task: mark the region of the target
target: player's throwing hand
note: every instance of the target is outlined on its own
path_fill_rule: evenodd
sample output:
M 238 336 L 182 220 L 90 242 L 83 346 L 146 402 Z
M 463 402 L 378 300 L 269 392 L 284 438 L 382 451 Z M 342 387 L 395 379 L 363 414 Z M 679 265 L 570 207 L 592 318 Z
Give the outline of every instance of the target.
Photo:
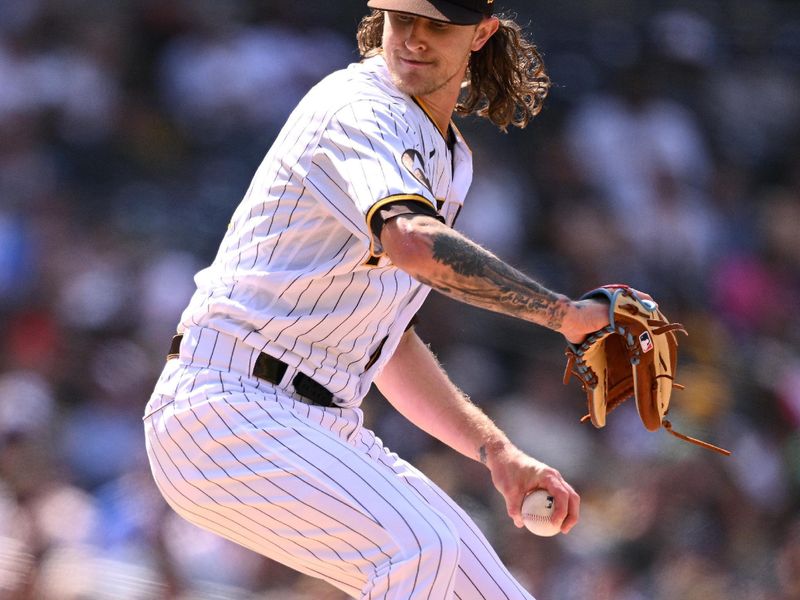
M 530 491 L 540 488 L 548 491 L 555 501 L 555 510 L 552 518 L 554 522 L 561 522 L 561 532 L 566 534 L 573 528 L 579 519 L 580 497 L 559 471 L 527 455 L 515 448 L 505 447 L 497 452 L 487 451 L 486 463 L 490 470 L 494 485 L 504 497 L 508 513 L 518 528 L 524 527 L 521 509 L 524 498 Z

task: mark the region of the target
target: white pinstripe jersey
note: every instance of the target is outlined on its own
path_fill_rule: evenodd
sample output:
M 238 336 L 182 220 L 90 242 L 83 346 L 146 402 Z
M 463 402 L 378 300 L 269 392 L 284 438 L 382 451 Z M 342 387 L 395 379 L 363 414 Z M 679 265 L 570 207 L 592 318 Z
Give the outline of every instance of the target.
M 332 74 L 316 85 L 296 107 L 254 176 L 247 193 L 236 210 L 213 263 L 195 276 L 197 290 L 183 315 L 178 330 L 198 324 L 228 333 L 304 372 L 333 392 L 341 406 L 356 406 L 368 391 L 372 380 L 395 349 L 407 325 L 431 290 L 391 264 L 370 229 L 369 221 L 377 207 L 399 199 L 423 202 L 435 208 L 449 226 L 453 224 L 472 180 L 472 155 L 455 126 L 453 151 L 419 102 L 398 90 L 391 80 L 383 57 L 377 56 Z

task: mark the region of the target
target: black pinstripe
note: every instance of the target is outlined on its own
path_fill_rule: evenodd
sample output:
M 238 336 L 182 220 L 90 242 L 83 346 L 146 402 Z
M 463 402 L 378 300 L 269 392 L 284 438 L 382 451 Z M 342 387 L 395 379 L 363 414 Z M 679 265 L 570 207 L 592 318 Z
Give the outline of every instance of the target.
M 350 492 L 330 473 L 316 470 L 313 464 L 292 446 L 288 446 L 251 420 L 239 407 L 246 405 L 230 403 L 227 399 L 231 394 L 239 395 L 250 403 L 245 404 L 267 421 L 277 425 L 276 431 L 287 431 L 316 452 L 328 454 L 328 443 L 335 443 L 338 450 L 329 457 L 349 474 L 360 481 L 385 506 L 380 510 L 391 510 L 402 520 L 411 539 L 417 540 L 417 548 L 421 548 L 419 539 L 405 513 L 398 510 L 397 496 L 389 498 L 371 482 L 376 477 L 391 489 L 398 489 L 396 476 L 404 472 L 404 467 L 385 452 L 383 447 L 370 431 L 359 434 L 355 441 L 360 450 L 343 443 L 332 431 L 322 438 L 311 437 L 305 431 L 305 423 L 319 423 L 327 430 L 332 427 L 337 415 L 342 415 L 341 409 L 324 410 L 297 402 L 294 412 L 282 409 L 279 416 L 271 412 L 273 387 L 257 380 L 248 380 L 255 389 L 248 393 L 241 376 L 232 377 L 216 372 L 215 377 L 222 391 L 220 396 L 215 393 L 214 399 L 203 403 L 208 415 L 223 424 L 224 428 L 219 428 L 192 408 L 182 417 L 176 417 L 177 427 L 166 428 L 166 433 L 173 445 L 179 443 L 170 430 L 179 431 L 189 439 L 200 456 L 205 456 L 220 474 L 226 474 L 233 480 L 241 479 L 219 462 L 219 451 L 212 454 L 194 432 L 204 432 L 203 437 L 226 453 L 249 474 L 266 483 L 301 506 L 314 510 L 313 506 L 299 498 L 292 490 L 268 478 L 242 460 L 255 456 L 277 470 L 290 473 L 249 441 L 238 434 L 230 419 L 235 414 L 237 421 L 247 424 L 261 435 L 266 435 L 278 456 L 293 456 L 304 464 L 309 471 L 317 471 L 319 477 L 331 483 L 337 494 L 343 493 L 349 506 L 359 512 L 381 528 L 380 519 Z M 230 515 L 224 516 L 209 516 L 210 509 L 202 507 L 180 490 L 159 460 L 154 463 L 173 489 L 162 491 L 179 512 L 191 519 L 199 519 L 206 527 L 249 547 L 259 548 L 269 540 L 258 537 L 256 542 L 247 532 L 263 530 L 271 536 L 276 532 L 269 523 L 273 522 L 295 532 L 298 541 L 288 540 L 294 560 L 303 561 L 297 551 L 306 552 L 311 561 L 322 560 L 317 552 L 301 543 L 305 534 L 279 516 L 265 512 L 257 507 L 250 507 L 250 511 L 265 517 L 267 521 L 229 506 Z M 509 575 L 488 544 L 472 522 L 455 508 L 451 517 L 461 521 L 460 529 L 471 532 L 473 542 L 461 537 L 462 553 L 469 553 L 471 564 L 479 567 L 479 571 L 468 571 L 459 562 L 456 580 L 461 579 L 463 585 L 471 585 L 472 592 L 459 588 L 455 597 L 517 600 L 529 597 Z M 436 567 L 432 568 L 433 582 L 439 579 L 444 546 L 439 533 L 442 526 L 449 530 L 453 526 L 438 512 L 420 512 L 421 505 L 427 504 L 426 496 L 437 497 L 443 506 L 452 506 L 448 498 L 425 478 L 400 476 L 405 486 L 420 501 L 420 505 L 402 503 L 420 523 L 425 523 L 428 530 L 439 543 Z M 314 518 L 297 512 L 291 505 L 281 509 L 298 522 L 318 527 L 335 546 L 317 538 L 319 545 L 338 557 L 342 565 L 352 564 L 357 572 L 364 574 L 364 570 L 343 558 L 337 547 L 354 550 L 358 545 L 351 537 L 351 542 L 319 525 L 314 525 Z M 326 579 L 343 588 L 355 589 L 349 583 L 350 571 L 338 569 L 333 573 L 325 572 L 305 560 L 303 571 Z M 196 485 L 177 463 L 170 458 L 174 472 L 180 474 L 186 484 L 213 504 L 218 501 Z M 188 464 L 197 470 L 200 477 L 219 491 L 220 487 L 186 451 L 178 450 Z M 326 511 L 326 515 L 359 539 L 368 539 L 356 528 L 351 526 L 333 511 Z M 337 504 L 342 501 L 317 484 L 301 479 L 302 483 Z M 366 557 L 365 550 L 355 549 L 361 563 L 374 573 L 378 573 L 378 563 Z M 243 488 L 268 502 L 269 494 L 244 481 L 238 481 Z M 418 558 L 414 568 L 414 591 L 418 589 L 421 563 Z M 223 494 L 232 498 L 239 497 L 235 490 L 222 490 Z M 519 595 L 509 596 L 508 584 L 519 590 Z M 155 441 L 164 453 L 170 452 L 155 435 Z M 509 579 L 503 584 L 496 578 L 503 572 Z M 224 405 L 231 412 L 228 417 L 218 409 Z M 437 599 L 435 590 L 429 590 L 429 598 Z M 489 581 L 494 582 L 495 590 L 485 588 Z M 391 560 L 384 550 L 380 554 L 391 564 Z M 478 583 L 474 576 L 479 573 L 483 583 Z M 344 423 L 338 429 L 342 432 L 348 424 Z M 229 440 L 236 440 L 235 447 L 229 445 Z M 428 519 L 436 518 L 438 525 Z M 185 417 L 193 417 L 191 424 Z M 282 551 L 281 547 L 268 543 Z M 391 565 L 387 574 L 391 577 Z
M 483 535 L 471 519 L 465 518 L 461 510 L 453 509 L 453 514 L 472 535 L 474 539 L 482 549 L 481 555 L 484 559 L 480 559 L 470 543 L 462 537 L 463 547 L 468 550 L 482 570 L 495 585 L 505 600 L 513 600 L 505 591 L 487 566 L 485 559 L 490 557 L 494 567 L 497 571 L 507 573 L 507 570 Z M 443 505 L 450 505 L 451 501 L 439 488 L 426 478 L 413 479 L 408 477 L 401 478 L 419 497 L 424 502 L 429 502 L 424 493 L 418 488 L 416 484 L 424 484 L 432 495 L 437 496 Z M 458 569 L 473 586 L 480 597 L 489 600 L 499 600 L 499 596 L 493 595 L 486 596 L 469 576 L 461 564 Z M 521 598 L 527 599 L 531 597 L 509 573 L 508 579 L 521 594 Z M 398 472 L 393 465 L 385 461 L 386 455 L 381 453 L 379 462 L 394 472 Z
M 174 439 L 167 428 L 167 433 L 175 446 L 179 448 L 189 464 L 193 466 L 207 482 L 214 485 L 221 491 L 237 501 L 242 506 L 248 506 L 230 490 L 216 481 L 209 478 L 204 471 L 191 460 L 184 450 Z M 231 480 L 238 480 L 230 474 L 227 470 L 217 463 L 215 459 L 205 451 L 182 421 L 176 416 L 175 421 L 183 430 L 186 435 L 194 442 L 198 449 L 207 458 Z M 253 526 L 265 529 L 276 539 L 280 537 L 276 531 L 259 520 L 254 519 L 234 508 L 228 506 L 227 509 L 239 514 L 248 521 L 252 522 Z M 267 513 L 257 507 L 249 506 L 247 507 L 261 514 L 266 518 L 290 529 L 301 535 L 300 532 L 274 516 Z M 298 547 L 312 555 L 321 564 L 328 564 L 315 551 L 300 544 L 292 539 L 283 537 L 281 539 Z M 248 489 L 267 503 L 268 498 L 257 492 L 247 484 L 242 484 Z M 328 573 L 325 577 L 343 585 L 349 585 Z M 341 559 L 340 555 L 332 548 L 323 542 L 319 542 L 324 545 Z M 337 571 L 342 571 L 342 575 L 349 576 L 351 575 L 337 566 L 333 568 Z M 213 440 L 205 424 L 197 418 L 198 423 L 202 424 L 209 436 Z M 211 500 L 216 503 L 212 497 L 202 492 Z M 227 449 L 223 444 L 219 444 L 223 447 Z M 244 465 L 237 459 L 240 464 Z
M 353 305 L 349 314 L 343 319 L 339 318 L 339 323 L 323 338 L 311 341 L 310 344 L 312 348 L 329 340 L 338 330 L 343 330 L 345 325 L 353 318 L 365 294 L 371 287 L 371 275 L 373 271 L 367 273 L 367 280 L 366 284 L 359 294 L 358 299 Z M 319 364 L 324 364 L 328 357 L 332 349 L 339 349 L 340 345 L 348 334 L 355 330 L 363 321 L 359 318 L 353 327 L 349 331 L 344 331 L 338 341 L 333 342 L 324 347 L 324 356 Z M 315 368 L 312 378 L 319 372 L 319 366 Z M 353 346 L 350 351 L 354 348 L 356 340 L 354 337 L 353 342 Z M 328 382 L 329 385 L 333 377 L 333 374 Z M 311 359 L 311 354 L 306 358 Z
M 391 510 L 405 523 L 407 530 L 413 539 L 417 540 L 417 548 L 421 550 L 420 543 L 415 531 L 403 513 L 397 510 L 396 505 L 397 498 L 388 498 L 373 485 L 368 478 L 362 476 L 359 471 L 350 466 L 350 461 L 343 460 L 343 456 L 339 457 L 338 453 L 330 456 L 337 462 L 347 471 L 362 482 L 369 489 L 384 503 L 386 508 Z M 316 441 L 307 436 L 299 429 L 290 422 L 279 419 L 274 415 L 270 413 L 268 408 L 262 404 L 260 400 L 254 400 L 250 398 L 252 404 L 259 406 L 263 412 L 264 416 L 278 425 L 281 429 L 285 429 L 292 432 L 309 444 L 322 452 L 327 452 L 325 448 Z M 345 444 L 339 447 L 348 455 L 374 475 L 378 475 L 392 490 L 397 488 L 390 478 L 379 469 L 370 461 L 365 461 L 360 453 Z M 199 440 L 197 440 L 190 430 L 188 423 L 184 424 L 184 419 L 177 418 L 178 424 L 185 435 L 189 437 L 200 452 L 208 458 L 216 467 L 220 472 L 230 474 L 228 470 L 219 464 L 217 460 L 204 450 Z M 438 528 L 428 521 L 413 503 L 410 503 L 406 506 L 426 524 L 429 529 L 439 541 L 439 551 L 437 552 L 438 560 L 441 561 L 443 548 L 441 538 L 439 537 Z M 208 426 L 202 422 L 202 427 L 206 432 L 210 439 L 225 448 L 237 462 L 241 463 L 241 459 L 236 458 L 236 453 L 223 442 L 215 438 L 211 433 Z M 229 517 L 230 521 L 239 527 L 243 526 L 242 518 L 246 522 L 252 522 L 252 518 L 238 510 L 232 508 L 231 510 L 240 518 Z M 188 464 L 193 465 L 198 471 L 204 480 L 214 483 L 188 455 L 182 449 L 181 451 Z M 213 498 L 201 490 L 184 475 L 183 478 L 190 486 L 208 498 L 211 502 L 215 502 Z M 412 595 L 418 584 L 419 570 L 420 566 L 419 559 L 417 559 Z M 290 452 L 297 455 L 290 447 L 286 446 L 279 440 L 275 439 L 279 446 L 283 448 L 282 452 Z M 295 545 L 310 553 L 313 556 L 319 558 L 313 550 L 304 547 L 295 542 Z M 325 578 L 332 579 L 342 585 L 348 585 L 339 578 L 329 576 L 325 574 Z M 282 521 L 276 517 L 264 513 L 258 509 L 257 512 L 265 514 L 265 516 L 277 522 L 281 523 Z M 255 494 L 264 497 L 259 492 L 248 485 L 244 484 L 245 487 Z M 301 421 L 300 416 L 292 413 L 287 413 L 288 416 L 298 420 L 298 425 Z M 358 505 L 363 506 L 357 499 L 345 491 L 345 493 Z M 335 484 L 338 489 L 342 489 L 336 481 L 325 474 L 325 477 Z M 236 495 L 230 490 L 221 490 L 235 499 Z M 168 429 L 166 430 L 173 444 L 177 443 Z M 182 472 L 175 462 L 172 460 L 173 466 L 177 472 Z M 224 419 L 215 409 L 214 412 L 218 418 L 224 421 Z M 267 530 L 272 532 L 273 530 L 264 524 L 260 525 Z M 330 550 L 338 555 L 337 551 L 326 544 L 325 545 Z M 434 573 L 434 579 L 438 578 L 438 566 Z M 194 512 L 184 507 L 183 512 L 188 513 Z M 211 521 L 215 523 L 218 527 L 225 527 L 212 519 Z M 193 408 L 190 412 L 198 421 L 198 416 L 194 414 Z M 230 537 L 230 531 L 236 531 L 227 529 L 226 537 Z M 300 405 L 308 410 L 312 409 L 304 404 Z M 237 414 L 244 416 L 240 411 L 236 410 Z M 237 538 L 241 540 L 242 535 L 238 534 Z M 371 514 L 369 510 L 364 509 L 367 514 Z M 248 398 L 248 394 L 243 394 L 243 397 Z M 161 445 L 165 452 L 169 451 Z M 342 442 L 336 441 L 337 446 Z M 316 489 L 320 489 L 315 486 L 311 485 Z M 227 401 L 226 405 L 231 406 Z M 215 484 L 219 488 L 220 484 Z M 265 430 L 259 430 L 263 433 Z M 174 483 L 171 484 L 175 487 Z
M 461 540 L 464 548 L 468 550 L 475 560 L 475 564 L 479 566 L 506 600 L 513 600 L 506 592 L 487 566 L 485 559 L 490 557 L 495 569 L 508 575 L 508 579 L 519 592 L 522 599 L 529 599 L 530 595 L 522 587 L 508 572 L 488 542 L 472 520 L 465 516 L 460 508 L 454 507 L 451 512 L 474 538 L 478 545 L 482 547 L 481 559 L 469 543 L 462 536 Z M 417 484 L 424 484 L 431 495 L 436 496 L 444 506 L 452 506 L 452 502 L 439 488 L 423 475 L 417 479 L 406 477 L 401 477 L 402 481 L 417 495 L 422 502 L 429 504 L 428 498 L 417 486 Z M 397 474 L 401 474 L 393 464 L 387 461 L 388 457 L 383 451 L 383 447 L 378 444 L 377 438 L 373 438 L 371 446 L 361 439 L 361 445 L 365 448 L 365 452 L 370 456 L 375 449 L 379 450 L 376 455 L 377 462 Z M 499 596 L 493 595 L 486 596 L 460 563 L 459 570 L 470 583 L 480 597 L 489 600 L 499 600 Z
M 277 548 L 278 553 L 284 552 L 278 545 L 263 537 L 251 538 L 227 527 L 206 516 L 201 516 L 201 522 L 210 521 L 218 527 L 217 533 L 238 541 L 242 544 L 242 540 L 246 541 L 245 545 L 252 548 L 258 548 L 261 541 L 266 541 Z M 168 457 L 175 471 L 181 475 L 184 482 L 208 499 L 211 503 L 216 504 L 215 499 L 185 476 L 180 468 L 163 445 L 154 427 L 153 431 L 155 439 L 164 452 L 164 455 Z M 208 479 L 204 472 L 192 462 L 182 447 L 174 439 L 166 426 L 165 431 L 171 442 L 181 453 L 189 464 L 207 481 L 214 484 L 223 491 L 234 496 L 219 484 Z M 157 455 L 154 455 L 155 460 L 165 477 L 170 483 L 174 491 L 181 495 L 196 508 L 203 508 L 183 494 L 174 483 L 164 468 Z M 272 533 L 277 538 L 275 532 L 265 525 L 252 519 L 233 507 L 228 508 L 245 519 L 251 521 L 256 528 L 261 527 Z M 328 578 L 349 588 L 354 589 L 349 585 L 314 568 L 304 565 L 309 571 L 319 577 Z M 174 502 L 176 508 L 180 508 L 183 513 L 198 516 L 196 512 Z M 242 525 L 231 518 L 227 517 L 228 521 L 240 527 Z M 293 542 L 296 545 L 310 553 L 319 560 L 313 552 Z M 209 509 L 205 509 L 215 516 L 218 514 Z M 183 429 L 183 425 L 177 417 L 175 419 Z M 189 434 L 190 439 L 194 441 L 193 437 Z M 243 530 L 249 531 L 248 527 Z
M 370 350 L 378 339 L 382 338 L 385 330 L 385 319 L 394 312 L 391 309 L 397 296 L 399 284 L 395 270 L 394 274 L 395 280 L 394 292 L 392 298 L 389 302 L 383 305 L 387 307 L 382 317 L 378 320 L 377 325 L 374 329 L 375 330 L 363 354 L 352 360 L 344 369 L 347 372 L 351 372 L 352 366 L 368 359 L 370 355 Z M 381 300 L 385 291 L 385 286 L 382 279 L 385 271 L 380 273 L 379 278 L 381 285 L 381 295 Z M 343 388 L 336 390 L 331 390 L 335 395 L 341 392 Z M 336 365 L 338 366 L 341 355 L 337 360 Z M 381 305 L 379 300 L 375 308 Z
M 334 348 L 341 349 L 339 345 L 342 341 L 356 330 L 359 326 L 363 326 L 366 334 L 366 329 L 373 327 L 375 330 L 370 343 L 360 357 L 348 364 L 348 368 L 344 371 L 350 372 L 349 366 L 362 362 L 366 362 L 369 356 L 368 350 L 371 347 L 381 330 L 381 325 L 387 315 L 385 313 L 378 323 L 377 327 L 374 323 L 366 323 L 362 320 L 359 320 L 352 329 L 344 333 L 339 342 L 333 345 Z M 355 348 L 354 342 L 349 351 L 340 353 L 334 366 L 334 371 L 328 381 L 323 383 L 326 386 L 330 386 L 333 380 L 336 370 L 342 357 L 352 353 Z M 372 310 L 375 311 L 381 305 L 380 298 Z M 325 357 L 327 358 L 329 350 L 332 346 L 328 346 L 325 350 Z M 335 393 L 345 388 L 343 387 L 339 390 L 331 390 Z M 384 290 L 382 285 L 381 299 L 382 299 Z
M 393 509 L 396 514 L 402 519 L 417 542 L 419 550 L 421 548 L 417 536 L 413 529 L 405 518 L 396 508 L 392 502 L 375 489 L 373 485 L 358 472 L 352 469 L 349 464 L 343 461 L 337 455 L 331 455 L 336 461 L 340 462 L 345 469 L 349 471 L 364 483 L 389 506 Z M 301 437 L 307 442 L 324 452 L 326 452 L 324 448 L 298 430 L 286 423 L 282 423 L 270 413 L 265 413 L 269 418 L 282 427 L 290 429 L 296 434 Z M 381 479 L 390 484 L 390 487 L 395 487 L 387 476 L 379 470 L 370 462 L 361 461 L 375 474 L 380 475 Z M 436 532 L 436 528 L 431 525 L 423 516 L 414 504 L 410 502 L 409 506 L 428 524 L 432 531 Z M 355 458 L 361 460 L 361 455 L 348 446 L 344 446 L 345 450 Z M 289 414 L 294 418 L 300 420 L 297 415 Z
M 494 552 L 473 523 L 464 519 L 458 511 L 454 511 L 461 522 L 471 531 L 478 543 L 482 545 L 484 551 L 482 556 L 487 557 L 493 557 L 494 567 L 504 572 L 507 571 L 505 567 L 496 556 Z M 506 600 L 511 600 L 511 598 L 493 575 L 491 570 L 488 569 L 484 561 L 480 560 L 470 544 L 462 538 L 464 544 L 464 548 L 470 552 L 475 560 L 475 564 L 479 565 L 483 571 L 496 586 L 498 590 Z M 494 600 L 498 598 L 496 595 L 487 596 L 482 593 L 479 587 L 468 574 L 461 564 L 459 570 L 475 589 L 479 596 L 487 600 Z M 424 495 L 408 477 L 403 480 L 424 500 Z M 513 582 L 523 595 L 522 598 L 529 598 L 529 596 L 515 579 L 509 576 L 509 580 Z M 442 496 L 442 492 L 435 486 L 428 484 L 430 491 L 437 495 Z
M 404 523 L 416 542 L 418 549 L 421 553 L 422 547 L 416 533 L 403 514 L 398 511 L 392 502 L 375 489 L 371 482 L 366 479 L 337 456 L 332 455 L 346 470 L 350 471 L 352 475 L 359 479 L 387 504 L 386 506 L 392 508 Z M 314 441 L 304 436 L 301 432 L 286 424 L 280 422 L 271 415 L 268 415 L 277 423 L 282 426 L 291 429 L 298 435 L 314 446 L 323 451 L 326 451 Z M 418 563 L 412 588 L 412 593 L 416 586 L 418 581 L 420 564 Z M 436 532 L 435 528 L 431 527 L 434 532 Z M 358 456 L 354 451 L 354 456 Z
M 309 289 L 313 283 L 311 279 L 304 290 L 298 294 L 292 309 L 283 317 L 287 317 L 291 315 L 300 303 L 303 296 Z M 280 301 L 288 290 L 305 275 L 300 273 L 296 278 L 291 281 L 277 297 Z M 335 253 L 331 260 L 335 260 L 347 247 L 347 246 L 354 236 L 350 235 Z M 321 294 L 320 294 L 309 312 L 313 313 L 317 305 L 327 289 L 332 285 L 334 279 L 330 278 L 328 284 Z M 258 328 L 252 332 L 260 332 L 273 322 L 277 315 L 273 315 Z M 329 270 L 322 277 L 327 278 L 336 266 L 342 262 L 342 261 L 331 266 Z M 294 324 L 289 324 L 275 336 L 280 337 L 285 331 Z M 348 253 L 346 252 L 342 256 L 342 258 Z M 249 335 L 243 341 L 247 341 Z
M 255 454 L 268 463 L 277 467 L 274 461 L 265 456 L 261 453 L 250 443 L 236 434 L 230 426 L 214 407 L 213 403 L 209 405 L 219 419 L 230 433 L 248 447 Z M 243 465 L 249 472 L 274 486 L 289 496 L 291 496 L 296 502 L 316 511 L 317 509 L 311 505 L 297 497 L 273 481 L 266 478 L 254 470 L 237 458 L 237 462 Z M 333 534 L 320 527 L 320 530 L 357 552 L 363 559 L 371 564 L 376 571 L 378 566 L 372 561 L 365 557 L 361 550 L 351 544 L 339 536 Z M 340 525 L 364 540 L 369 541 L 362 533 L 334 517 L 330 513 L 326 513 L 327 517 L 335 521 Z M 311 521 L 295 513 L 288 509 L 284 509 L 297 519 L 310 525 L 314 525 Z M 318 493 L 330 496 L 323 490 L 304 481 Z M 246 420 L 250 422 L 225 399 L 222 399 L 225 403 Z M 235 457 L 235 453 L 219 440 L 214 440 L 224 447 Z M 342 561 L 342 558 L 336 550 L 332 548 L 331 549 Z M 299 481 L 303 480 L 294 475 Z M 388 555 L 382 552 L 388 559 Z

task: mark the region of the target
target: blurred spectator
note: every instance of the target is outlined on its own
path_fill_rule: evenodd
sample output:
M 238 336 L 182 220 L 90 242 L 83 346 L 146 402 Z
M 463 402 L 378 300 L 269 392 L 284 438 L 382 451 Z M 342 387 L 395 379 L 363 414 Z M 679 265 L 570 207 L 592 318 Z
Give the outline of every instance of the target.
M 645 252 L 660 244 L 654 235 L 659 232 L 668 237 L 683 233 L 684 223 L 673 221 L 685 218 L 693 228 L 682 241 L 690 241 L 698 247 L 688 249 L 694 252 L 707 252 L 707 246 L 713 242 L 701 228 L 709 217 L 684 216 L 688 209 L 696 212 L 702 209 L 702 198 L 697 199 L 707 188 L 711 171 L 710 157 L 701 133 L 688 110 L 668 98 L 654 95 L 655 76 L 644 62 L 621 73 L 617 83 L 607 93 L 587 97 L 572 115 L 566 129 L 569 142 L 578 164 L 586 171 L 588 180 L 601 191 L 612 213 L 621 223 L 623 232 L 635 246 L 635 250 Z

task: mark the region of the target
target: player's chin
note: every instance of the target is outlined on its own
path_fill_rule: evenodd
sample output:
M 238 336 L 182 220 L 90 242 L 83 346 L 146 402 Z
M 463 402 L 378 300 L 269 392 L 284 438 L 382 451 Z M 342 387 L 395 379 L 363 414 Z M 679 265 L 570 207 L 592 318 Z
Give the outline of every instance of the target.
M 398 69 L 393 75 L 393 79 L 395 84 L 401 91 L 410 96 L 421 97 L 432 93 L 443 87 L 441 82 L 434 77 L 428 76 L 423 76 L 423 74 L 415 71 L 408 71 L 404 69 Z
M 405 77 L 401 77 L 395 82 L 398 88 L 407 95 L 417 97 L 426 95 L 435 90 L 435 87 L 418 77 L 411 75 Z

